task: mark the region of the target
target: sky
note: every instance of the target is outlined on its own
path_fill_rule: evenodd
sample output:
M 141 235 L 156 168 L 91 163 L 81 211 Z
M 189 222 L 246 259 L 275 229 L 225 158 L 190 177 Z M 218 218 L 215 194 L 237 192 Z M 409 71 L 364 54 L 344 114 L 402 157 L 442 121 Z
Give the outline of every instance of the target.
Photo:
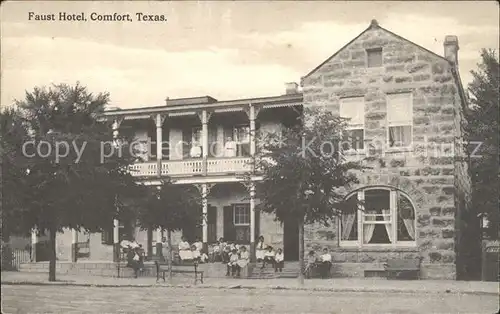
M 381 26 L 442 56 L 445 35 L 457 35 L 459 39 L 459 59 L 460 73 L 465 87 L 471 80 L 470 70 L 476 69 L 482 48 L 499 49 L 499 7 L 496 1 L 391 2 L 377 1 L 368 2 L 296 1 L 254 1 L 123 2 L 5 1 L 1 6 L 1 106 L 10 105 L 16 99 L 23 99 L 26 90 L 31 91 L 34 87 L 60 83 L 74 84 L 78 81 L 94 93 L 110 92 L 112 106 L 127 108 L 163 105 L 166 98 L 191 97 L 209 95 L 220 100 L 280 95 L 285 92 L 285 82 L 296 82 L 368 27 L 372 19 L 376 19 Z M 67 13 L 85 13 L 87 22 L 41 21 L 29 20 L 29 11 L 36 15 Z M 91 12 L 99 14 L 131 14 L 132 22 L 105 22 L 89 21 Z M 167 22 L 142 22 L 137 20 L 136 13 L 165 15 Z

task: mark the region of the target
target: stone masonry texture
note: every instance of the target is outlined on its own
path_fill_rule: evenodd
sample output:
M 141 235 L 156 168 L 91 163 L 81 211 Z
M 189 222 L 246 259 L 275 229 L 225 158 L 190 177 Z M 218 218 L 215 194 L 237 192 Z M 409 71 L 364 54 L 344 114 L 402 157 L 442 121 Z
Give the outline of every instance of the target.
M 368 149 L 371 161 L 366 164 L 374 168 L 360 174 L 360 184 L 351 189 L 373 185 L 385 185 L 398 187 L 409 195 L 416 208 L 417 247 L 412 249 L 397 248 L 380 251 L 360 248 L 353 250 L 338 248 L 338 238 L 335 221 L 330 227 L 308 226 L 305 234 L 307 238 L 306 250 L 327 247 L 341 253 L 334 255 L 338 262 L 382 262 L 394 255 L 405 258 L 421 256 L 424 269 L 429 264 L 428 277 L 455 278 L 455 219 L 457 215 L 459 193 L 469 201 L 470 185 L 464 163 L 456 162 L 453 155 L 461 152 L 455 139 L 461 137 L 460 123 L 461 117 L 461 106 L 458 86 L 452 75 L 452 65 L 446 60 L 380 27 L 371 27 L 302 80 L 305 106 L 322 106 L 338 114 L 340 99 L 344 97 L 364 97 L 365 107 L 365 143 L 385 143 L 387 135 L 386 98 L 387 93 L 411 92 L 413 99 L 413 151 L 391 153 L 377 146 Z M 383 66 L 378 68 L 367 68 L 366 48 L 383 48 Z

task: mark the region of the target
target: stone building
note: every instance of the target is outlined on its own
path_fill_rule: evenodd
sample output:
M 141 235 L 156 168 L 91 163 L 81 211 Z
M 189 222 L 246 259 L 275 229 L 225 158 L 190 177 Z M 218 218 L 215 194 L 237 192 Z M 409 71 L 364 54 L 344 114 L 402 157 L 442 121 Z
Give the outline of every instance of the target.
M 144 161 L 132 165 L 133 175 L 146 184 L 158 185 L 157 168 L 161 163 L 161 174 L 171 176 L 176 183 L 197 186 L 204 200 L 201 212 L 207 217 L 203 225 L 183 232 L 190 237 L 199 236 L 204 243 L 213 243 L 220 237 L 253 247 L 256 237 L 263 234 L 267 243 L 284 249 L 285 260 L 298 260 L 298 232 L 295 223 L 278 224 L 268 215 L 254 210 L 259 201 L 254 192 L 260 178 L 258 173 L 253 174 L 253 184 L 245 184 L 241 174 L 251 170 L 250 158 L 256 153 L 257 145 L 254 134 L 279 131 L 288 125 L 304 107 L 323 106 L 344 117 L 349 118 L 349 146 L 344 153 L 350 158 L 363 158 L 373 169 L 360 175 L 360 184 L 352 188 L 346 198 L 358 207 L 356 200 L 364 200 L 364 208 L 341 217 L 328 228 L 320 225 L 308 225 L 305 232 L 306 250 L 319 250 L 327 246 L 333 253 L 335 274 L 343 276 L 367 276 L 383 269 L 383 263 L 391 258 L 422 258 L 422 277 L 455 279 L 460 215 L 470 203 L 470 184 L 466 163 L 454 157 L 463 155 L 462 136 L 463 109 L 466 101 L 457 66 L 458 40 L 455 36 L 446 36 L 444 44 L 444 58 L 379 26 L 374 20 L 369 27 L 345 46 L 302 78 L 300 91 L 295 83 L 287 83 L 285 95 L 269 97 L 220 101 L 208 96 L 166 100 L 165 106 L 107 111 L 104 118 L 115 121 L 115 133 L 124 127 L 135 130 L 137 140 L 144 146 Z M 132 237 L 148 248 L 147 238 L 159 241 L 162 235 L 160 231 L 141 231 L 131 223 L 115 221 L 114 228 L 100 234 L 86 234 L 68 231 L 58 235 L 59 260 L 75 260 L 75 243 L 88 243 L 89 254 L 83 259 L 112 261 L 117 243 L 125 236 Z M 227 155 L 227 147 L 233 147 L 234 154 Z M 174 243 L 178 242 L 181 232 L 174 235 Z

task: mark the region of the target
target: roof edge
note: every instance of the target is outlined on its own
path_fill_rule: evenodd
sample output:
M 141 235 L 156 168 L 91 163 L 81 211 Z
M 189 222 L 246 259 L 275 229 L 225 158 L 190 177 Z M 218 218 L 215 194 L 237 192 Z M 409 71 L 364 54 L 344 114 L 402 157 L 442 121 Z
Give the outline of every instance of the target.
M 443 60 L 450 62 L 449 60 L 442 56 L 424 47 L 419 45 L 414 42 L 395 33 L 387 29 L 372 21 L 369 27 L 367 28 L 342 47 L 339 50 L 329 57 L 319 65 L 312 70 L 307 74 L 301 78 L 301 82 L 315 72 L 321 67 L 329 61 L 336 56 L 343 50 L 355 41 L 366 32 L 371 29 L 378 28 L 383 30 L 394 36 L 411 44 Z

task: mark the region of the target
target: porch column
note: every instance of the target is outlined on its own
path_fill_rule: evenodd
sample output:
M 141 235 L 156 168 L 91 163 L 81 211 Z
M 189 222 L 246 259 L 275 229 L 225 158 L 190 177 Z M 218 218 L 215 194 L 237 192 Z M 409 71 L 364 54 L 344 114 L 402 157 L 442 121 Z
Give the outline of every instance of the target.
M 206 110 L 203 110 L 202 113 L 201 117 L 202 127 L 202 148 L 203 168 L 203 172 L 206 176 L 207 172 L 207 168 L 208 148 L 208 114 Z
M 208 247 L 208 225 L 207 221 L 208 215 L 208 203 L 207 196 L 208 198 L 207 192 L 208 188 L 206 183 L 202 184 L 202 214 L 203 218 L 202 227 L 202 234 L 203 248 L 205 251 Z
M 31 234 L 31 262 L 37 262 L 37 256 L 36 251 L 37 245 L 39 241 L 38 233 L 38 229 L 36 227 L 32 229 Z
M 255 184 L 252 182 L 250 185 L 250 251 L 251 261 L 254 262 L 255 260 L 255 225 L 256 225 L 255 220 Z
M 115 262 L 119 262 L 120 258 L 120 252 L 119 233 L 119 221 L 118 219 L 114 219 L 113 222 L 113 261 Z
M 71 261 L 73 262 L 77 262 L 77 256 L 78 250 L 77 246 L 78 240 L 78 230 L 74 229 L 72 229 L 72 236 L 71 255 Z
M 256 152 L 256 136 L 255 131 L 256 133 L 255 126 L 255 108 L 251 103 L 250 106 L 249 114 L 250 126 L 250 152 L 251 156 L 254 156 Z
M 164 120 L 161 114 L 157 114 L 155 119 L 156 131 L 156 142 L 157 156 L 157 160 L 162 160 L 162 128 Z
M 158 228 L 156 231 L 156 256 L 160 258 L 161 258 L 162 254 L 162 243 L 163 233 L 161 228 Z

